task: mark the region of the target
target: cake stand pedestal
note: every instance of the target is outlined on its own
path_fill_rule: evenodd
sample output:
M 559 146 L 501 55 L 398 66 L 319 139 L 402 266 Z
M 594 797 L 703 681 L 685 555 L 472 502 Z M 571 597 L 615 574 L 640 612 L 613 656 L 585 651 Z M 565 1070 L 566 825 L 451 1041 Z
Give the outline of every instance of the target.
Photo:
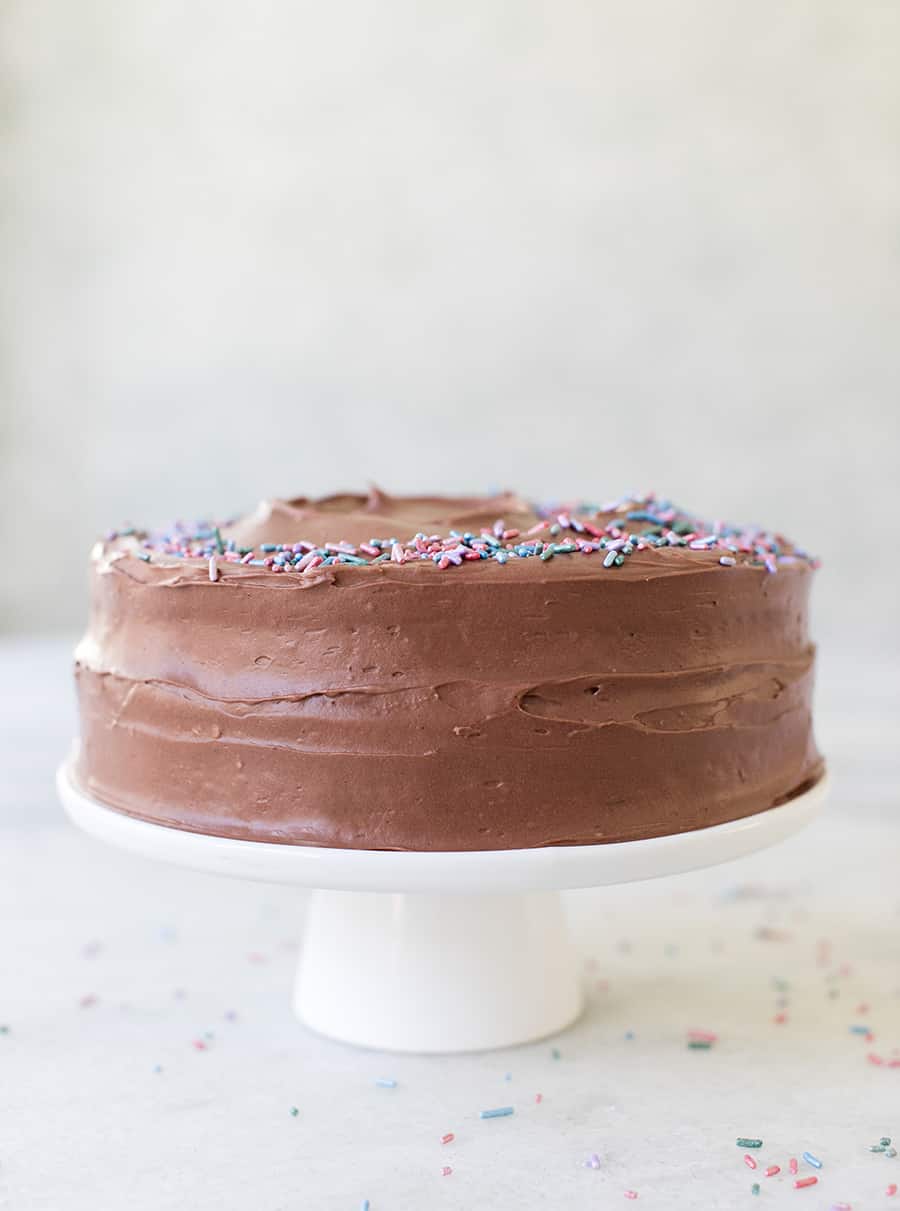
M 560 891 L 643 880 L 717 864 L 774 844 L 804 827 L 818 811 L 828 790 L 825 781 L 784 805 L 741 820 L 678 835 L 611 844 L 520 850 L 439 853 L 341 850 L 228 839 L 148 823 L 114 811 L 76 789 L 65 763 L 57 774 L 58 793 L 71 820 L 93 836 L 131 852 L 207 872 L 312 888 L 295 989 L 294 1008 L 302 1021 L 317 1032 L 353 1044 L 390 1051 L 444 1053 L 489 1049 L 541 1038 L 561 1030 L 576 1019 L 583 1005 L 578 961 L 568 935 Z

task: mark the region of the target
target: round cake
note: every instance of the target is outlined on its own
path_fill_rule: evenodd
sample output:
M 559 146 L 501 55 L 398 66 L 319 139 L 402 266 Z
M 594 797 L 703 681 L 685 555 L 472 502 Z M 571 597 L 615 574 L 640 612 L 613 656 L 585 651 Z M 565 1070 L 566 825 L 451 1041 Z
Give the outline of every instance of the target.
M 75 785 L 103 804 L 144 820 L 194 832 L 288 844 L 383 850 L 486 850 L 617 842 L 702 828 L 767 810 L 805 791 L 824 773 L 810 722 L 814 653 L 807 631 L 807 605 L 814 560 L 777 533 L 696 518 L 654 495 L 597 505 L 537 508 L 512 493 L 480 498 L 392 497 L 374 489 L 367 495 L 269 501 L 239 520 L 110 533 L 93 551 L 90 626 L 75 655 L 82 738 L 71 772 Z

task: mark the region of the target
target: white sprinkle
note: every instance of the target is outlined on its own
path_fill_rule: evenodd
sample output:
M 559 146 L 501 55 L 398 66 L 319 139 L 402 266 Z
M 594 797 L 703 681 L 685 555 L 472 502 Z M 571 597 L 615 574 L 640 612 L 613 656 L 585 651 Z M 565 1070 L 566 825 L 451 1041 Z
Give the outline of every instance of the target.
M 211 582 L 216 582 L 219 577 L 219 570 L 216 555 L 212 555 L 209 560 L 209 578 Z

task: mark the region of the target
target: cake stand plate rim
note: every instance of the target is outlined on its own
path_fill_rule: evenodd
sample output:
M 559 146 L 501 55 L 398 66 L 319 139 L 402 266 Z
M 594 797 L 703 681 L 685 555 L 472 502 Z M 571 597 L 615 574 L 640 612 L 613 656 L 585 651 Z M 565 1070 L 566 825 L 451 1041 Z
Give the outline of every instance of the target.
M 58 767 L 56 779 L 59 796 L 71 821 L 94 837 L 128 851 L 204 872 L 332 890 L 433 893 L 509 892 L 567 890 L 639 881 L 711 866 L 763 849 L 798 832 L 818 814 L 831 786 L 827 772 L 809 789 L 783 804 L 749 816 L 701 829 L 658 837 L 602 844 L 485 851 L 384 851 L 324 848 L 229 838 L 189 831 L 136 819 L 96 800 L 75 786 L 70 775 L 70 758 Z

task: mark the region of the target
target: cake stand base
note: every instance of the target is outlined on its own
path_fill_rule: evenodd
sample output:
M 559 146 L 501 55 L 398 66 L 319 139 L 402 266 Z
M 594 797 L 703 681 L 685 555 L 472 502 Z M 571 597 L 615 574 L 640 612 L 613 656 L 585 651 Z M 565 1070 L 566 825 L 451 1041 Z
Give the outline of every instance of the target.
M 799 830 L 815 816 L 828 793 L 826 780 L 783 805 L 744 819 L 677 835 L 618 843 L 519 850 L 436 853 L 342 850 L 230 839 L 145 822 L 111 809 L 75 787 L 65 763 L 56 775 L 60 797 L 71 820 L 95 837 L 135 853 L 198 870 L 313 888 L 293 1002 L 298 1016 L 316 1032 L 356 1045 L 392 1051 L 447 1053 L 508 1046 L 547 1036 L 574 1022 L 583 1004 L 577 967 L 558 891 L 647 879 L 720 863 L 771 845 Z
M 565 1028 L 580 1014 L 583 1003 L 578 968 L 558 893 L 491 895 L 392 894 L 313 891 L 294 995 L 294 1008 L 302 1021 L 319 1033 L 359 1045 L 392 1051 L 455 1052 L 495 1048 L 544 1037 Z

